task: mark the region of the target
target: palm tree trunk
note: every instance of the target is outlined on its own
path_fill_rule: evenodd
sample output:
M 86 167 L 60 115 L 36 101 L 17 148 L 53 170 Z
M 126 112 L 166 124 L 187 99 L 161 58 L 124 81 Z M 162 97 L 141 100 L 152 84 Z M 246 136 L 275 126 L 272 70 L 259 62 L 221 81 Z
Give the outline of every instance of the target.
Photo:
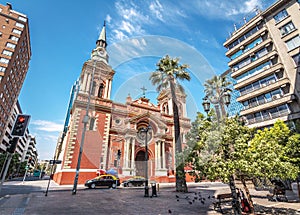
M 169 80 L 172 98 L 173 114 L 174 125 L 175 135 L 175 154 L 178 155 L 182 152 L 182 146 L 180 132 L 180 123 L 178 107 L 177 103 L 177 99 L 175 89 L 175 85 L 173 76 L 168 78 L 170 79 Z M 179 192 L 187 192 L 187 186 L 185 176 L 184 165 L 184 161 L 183 161 L 181 156 L 176 156 L 176 191 Z
M 253 213 L 254 213 L 254 207 L 252 199 L 248 188 L 246 184 L 246 182 L 244 176 L 242 175 L 241 177 L 241 181 L 244 187 L 245 193 L 246 191 L 246 196 L 248 200 L 250 208 L 250 212 Z

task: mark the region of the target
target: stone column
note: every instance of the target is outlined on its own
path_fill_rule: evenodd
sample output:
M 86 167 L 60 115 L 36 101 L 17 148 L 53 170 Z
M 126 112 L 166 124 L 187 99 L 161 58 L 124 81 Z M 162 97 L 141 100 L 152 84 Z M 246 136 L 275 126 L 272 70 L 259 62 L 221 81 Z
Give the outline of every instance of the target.
M 161 141 L 158 141 L 158 169 L 161 169 Z
M 90 90 L 90 86 L 91 78 L 91 74 L 88 74 L 88 78 L 86 88 L 86 90 L 89 94 Z
M 165 152 L 165 143 L 163 140 L 162 145 L 162 160 L 163 164 L 162 162 L 162 168 L 165 169 L 166 167 Z
M 82 84 L 83 88 L 82 91 L 85 92 L 86 92 L 87 76 L 87 72 L 86 74 L 85 72 Z
M 128 151 L 129 153 L 130 138 L 131 140 L 130 136 L 128 139 L 128 136 L 125 140 L 125 144 L 124 151 L 125 149 L 124 156 L 124 167 L 127 168 L 128 168 L 129 155 Z
M 129 138 L 132 140 L 130 141 L 132 145 L 131 154 L 131 168 L 134 169 L 134 158 L 135 150 L 135 146 L 133 138 Z

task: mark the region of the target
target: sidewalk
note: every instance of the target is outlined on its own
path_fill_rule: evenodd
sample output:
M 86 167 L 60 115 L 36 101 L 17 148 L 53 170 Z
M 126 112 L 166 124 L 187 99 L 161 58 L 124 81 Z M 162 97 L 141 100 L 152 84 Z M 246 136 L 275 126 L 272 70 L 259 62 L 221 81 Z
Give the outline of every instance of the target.
M 159 187 L 158 197 L 148 198 L 144 198 L 144 188 L 128 188 L 108 189 L 104 188 L 96 189 L 85 189 L 83 185 L 78 185 L 78 190 L 76 195 L 71 195 L 72 185 L 59 186 L 51 180 L 48 196 L 44 196 L 48 181 L 44 180 L 42 181 L 29 181 L 19 186 L 35 186 L 39 191 L 28 194 L 18 194 L 5 197 L 0 200 L 0 215 L 30 215 L 75 214 L 124 214 L 128 215 L 133 214 L 153 215 L 157 214 L 196 214 L 205 215 L 222 214 L 213 210 L 214 196 L 218 193 L 224 193 L 229 192 L 228 186 L 217 182 L 195 183 L 189 183 L 189 193 L 178 193 L 174 191 L 175 184 L 160 184 Z M 267 191 L 260 191 L 250 190 L 255 204 L 264 208 L 267 214 L 277 214 L 271 212 L 281 208 L 285 209 L 279 214 L 300 214 L 297 210 L 300 210 L 300 203 L 274 202 L 269 201 L 266 197 Z M 288 207 L 291 211 L 286 211 Z M 230 214 L 229 209 L 226 214 Z M 7 186 L 10 182 L 5 183 Z

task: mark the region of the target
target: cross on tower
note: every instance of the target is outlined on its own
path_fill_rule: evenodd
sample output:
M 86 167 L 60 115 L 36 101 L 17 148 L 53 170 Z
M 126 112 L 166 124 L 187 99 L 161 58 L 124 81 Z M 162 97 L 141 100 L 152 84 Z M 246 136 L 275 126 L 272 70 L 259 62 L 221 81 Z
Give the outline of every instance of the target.
M 145 99 L 145 94 L 147 90 L 144 86 L 140 89 L 143 91 L 143 96 Z

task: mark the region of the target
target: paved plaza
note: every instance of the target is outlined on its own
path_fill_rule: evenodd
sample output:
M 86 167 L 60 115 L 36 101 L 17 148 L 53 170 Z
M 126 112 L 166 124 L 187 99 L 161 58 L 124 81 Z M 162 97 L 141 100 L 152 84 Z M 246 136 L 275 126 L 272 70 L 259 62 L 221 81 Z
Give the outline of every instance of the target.
M 133 214 L 159 215 L 168 214 L 221 214 L 220 212 L 213 209 L 213 204 L 216 200 L 213 197 L 219 193 L 224 193 L 229 192 L 228 186 L 218 182 L 213 183 L 207 182 L 205 183 L 189 184 L 189 193 L 179 193 L 175 192 L 174 184 L 161 184 L 158 193 L 158 197 L 153 197 L 145 198 L 143 188 L 125 188 L 121 187 L 117 189 L 100 188 L 91 190 L 79 185 L 76 196 L 71 194 L 72 186 L 59 186 L 53 182 L 51 183 L 48 195 L 44 196 L 47 184 L 46 180 L 40 181 L 30 181 L 14 186 L 14 190 L 18 185 L 21 190 L 24 186 L 30 186 L 34 187 L 33 193 L 9 195 L 0 198 L 0 215 L 28 215 L 79 214 Z M 267 197 L 268 191 L 259 191 L 251 190 L 254 200 L 255 205 L 266 208 L 271 208 L 274 210 L 266 210 L 271 212 L 263 214 L 300 214 L 300 203 L 274 202 L 268 201 Z M 230 209 L 226 210 L 231 205 L 225 206 L 225 213 L 230 215 Z M 279 208 L 284 208 L 283 212 L 277 213 Z M 9 185 L 10 181 L 4 184 Z

